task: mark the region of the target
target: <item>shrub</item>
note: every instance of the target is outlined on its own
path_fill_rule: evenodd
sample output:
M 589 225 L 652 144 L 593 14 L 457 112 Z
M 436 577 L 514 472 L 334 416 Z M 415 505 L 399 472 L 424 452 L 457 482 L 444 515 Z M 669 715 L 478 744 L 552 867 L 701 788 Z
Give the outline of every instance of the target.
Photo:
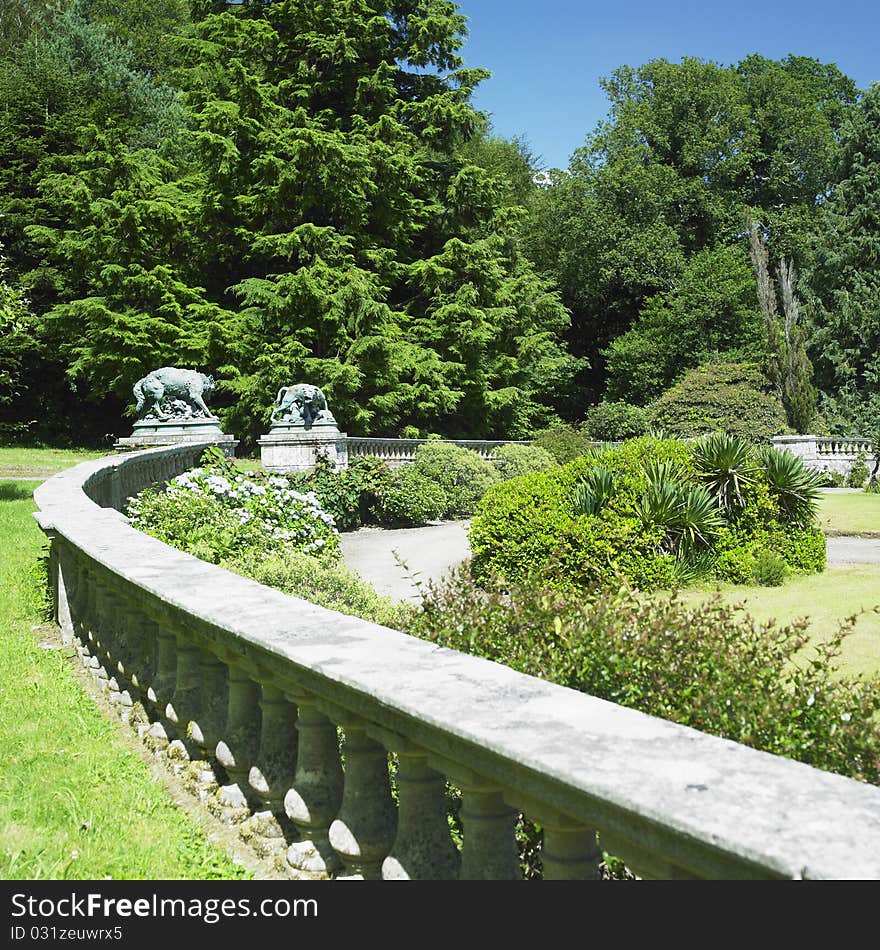
M 863 488 L 869 476 L 869 472 L 864 451 L 860 451 L 857 455 L 856 459 L 846 478 L 846 487 L 855 488 Z
M 351 460 L 347 468 L 337 471 L 334 465 L 324 456 L 319 455 L 315 471 L 288 476 L 304 492 L 311 491 L 316 495 L 323 509 L 333 516 L 337 529 L 341 531 L 354 530 L 375 519 L 374 513 L 382 487 L 390 477 L 390 471 L 383 460 L 372 457 L 358 457 Z
M 649 408 L 649 422 L 674 436 L 693 437 L 720 431 L 754 442 L 766 442 L 786 429 L 786 417 L 779 399 L 765 391 L 766 381 L 756 365 L 742 363 L 717 363 L 708 364 L 688 372 Z
M 327 608 L 400 630 L 406 630 L 415 609 L 411 606 L 380 595 L 356 573 L 341 563 L 331 564 L 301 552 L 287 551 L 267 556 L 251 551 L 220 563 L 223 567 L 261 583 Z
M 788 572 L 788 567 L 785 560 L 775 552 L 760 550 L 753 557 L 751 576 L 752 583 L 762 586 L 779 586 L 783 584 Z
M 709 490 L 722 508 L 732 512 L 740 510 L 745 506 L 744 492 L 754 481 L 758 467 L 750 442 L 724 433 L 715 433 L 699 439 L 694 448 L 693 461 L 698 477 Z
M 547 451 L 559 464 L 564 464 L 589 453 L 592 448 L 592 442 L 585 434 L 567 426 L 558 426 L 536 432 L 533 437 L 532 444 Z
M 163 491 L 148 490 L 129 500 L 128 513 L 133 525 L 165 542 L 212 563 L 250 551 L 269 552 L 283 548 L 334 557 L 338 551 L 338 535 L 331 515 L 324 511 L 314 494 L 297 491 L 289 479 L 281 476 L 242 475 L 227 462 L 216 462 L 176 476 Z
M 656 586 L 673 582 L 675 557 L 662 549 L 663 531 L 650 524 L 643 524 L 635 514 L 635 503 L 646 487 L 645 466 L 650 458 L 685 466 L 689 450 L 681 443 L 639 439 L 599 455 L 580 457 L 567 465 L 513 479 L 492 487 L 478 506 L 469 534 L 475 569 L 479 574 L 499 573 L 513 580 L 525 576 L 537 566 L 556 563 L 559 586 L 605 584 L 619 571 L 639 586 Z M 613 493 L 590 513 L 587 507 L 580 515 L 575 508 L 576 487 L 583 483 L 594 502 L 597 487 L 606 496 L 602 473 L 590 474 L 597 468 L 613 473 Z
M 825 480 L 821 487 L 844 487 L 846 482 L 846 476 L 833 470 L 824 470 L 822 474 Z
M 543 471 L 554 466 L 556 462 L 555 458 L 545 449 L 535 445 L 522 445 L 509 443 L 500 447 L 495 453 L 493 463 L 502 479 L 507 479 L 534 472 Z
M 678 586 L 708 574 L 743 584 L 752 581 L 755 552 L 764 548 L 781 556 L 791 570 L 807 572 L 825 568 L 824 538 L 814 523 L 813 474 L 791 455 L 792 462 L 771 457 L 772 483 L 759 459 L 740 457 L 739 447 L 720 445 L 724 458 L 716 458 L 705 444 L 694 446 L 675 440 L 661 440 L 645 437 L 543 472 L 522 476 L 491 488 L 478 507 L 469 534 L 475 573 L 482 577 L 495 573 L 516 583 L 536 568 L 555 564 L 555 583 L 561 588 L 607 584 L 621 574 L 637 587 Z M 718 497 L 728 500 L 725 508 L 719 504 Z
M 800 458 L 787 451 L 783 451 L 768 446 L 761 448 L 759 455 L 763 473 L 769 488 L 785 518 L 795 524 L 805 526 L 812 524 L 816 518 L 825 474 L 806 467 Z
M 470 515 L 488 488 L 499 480 L 498 472 L 491 463 L 481 458 L 476 452 L 457 445 L 435 441 L 421 445 L 416 449 L 413 466 L 415 470 L 441 487 L 447 501 L 440 517 L 457 517 Z
M 597 465 L 588 472 L 584 481 L 577 484 L 573 490 L 572 495 L 573 509 L 576 516 L 598 514 L 614 494 L 614 474 L 605 467 Z
M 443 586 L 431 585 L 412 631 L 441 645 L 480 655 L 532 675 L 748 745 L 866 781 L 880 781 L 880 684 L 839 675 L 836 662 L 848 625 L 805 658 L 801 652 L 807 640 L 805 619 L 788 625 L 758 624 L 738 608 L 725 605 L 719 597 L 694 607 L 673 598 L 640 596 L 625 588 L 570 595 L 552 588 L 546 574 L 533 575 L 517 585 L 488 579 L 478 588 L 466 568 L 461 568 Z
M 391 472 L 389 478 L 383 482 L 376 501 L 376 514 L 380 523 L 392 526 L 419 526 L 441 518 L 448 507 L 448 501 L 442 487 L 410 465 L 406 465 Z
M 589 408 L 586 413 L 582 425 L 582 430 L 589 439 L 600 441 L 621 441 L 645 435 L 649 425 L 648 411 L 643 408 L 620 401 L 603 401 Z

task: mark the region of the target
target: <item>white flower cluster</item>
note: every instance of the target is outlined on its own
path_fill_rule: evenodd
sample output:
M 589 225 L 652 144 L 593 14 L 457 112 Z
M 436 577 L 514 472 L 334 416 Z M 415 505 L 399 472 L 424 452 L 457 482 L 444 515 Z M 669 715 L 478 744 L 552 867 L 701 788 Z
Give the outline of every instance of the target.
M 242 525 L 254 522 L 274 540 L 281 542 L 295 542 L 299 548 L 308 552 L 317 552 L 325 548 L 334 535 L 338 535 L 333 517 L 323 509 L 314 492 L 303 493 L 294 489 L 286 477 L 270 476 L 264 485 L 240 475 L 231 476 L 202 468 L 194 468 L 174 478 L 166 489 L 169 494 L 179 496 L 191 494 L 209 498 L 231 511 Z

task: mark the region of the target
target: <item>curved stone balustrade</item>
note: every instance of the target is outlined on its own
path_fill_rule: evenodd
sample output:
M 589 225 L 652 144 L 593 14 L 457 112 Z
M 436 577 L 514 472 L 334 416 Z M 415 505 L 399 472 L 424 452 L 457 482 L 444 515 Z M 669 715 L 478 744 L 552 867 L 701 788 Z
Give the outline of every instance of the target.
M 216 773 L 212 801 L 242 822 L 242 828 L 295 874 L 344 877 L 510 879 L 517 876 L 514 816 L 520 811 L 544 827 L 544 878 L 595 879 L 599 860 L 595 830 L 604 848 L 622 857 L 636 873 L 650 877 L 880 878 L 880 789 L 704 734 L 299 600 L 178 552 L 130 527 L 117 511 L 127 496 L 191 467 L 200 446 L 155 449 L 82 464 L 48 480 L 35 493 L 39 523 L 49 537 L 59 625 L 101 683 L 166 755 L 203 763 L 199 775 Z M 447 780 L 462 794 L 460 847 L 451 839 L 443 803 Z

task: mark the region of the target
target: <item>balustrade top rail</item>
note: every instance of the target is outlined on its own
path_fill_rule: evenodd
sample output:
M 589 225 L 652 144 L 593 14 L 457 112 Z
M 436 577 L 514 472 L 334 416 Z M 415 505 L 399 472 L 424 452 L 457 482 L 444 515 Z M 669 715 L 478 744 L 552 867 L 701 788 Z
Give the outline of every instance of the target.
M 880 878 L 880 789 L 638 712 L 288 596 L 173 549 L 129 526 L 118 512 L 128 495 L 187 469 L 199 455 L 199 445 L 148 450 L 81 464 L 46 481 L 35 493 L 39 523 L 68 561 L 85 565 L 86 574 L 112 586 L 132 609 L 144 609 L 223 662 L 242 667 L 258 682 L 292 696 L 307 693 L 339 722 L 357 722 L 390 751 L 420 750 L 450 781 L 499 788 L 510 805 L 537 819 L 554 814 L 559 822 L 599 829 L 603 846 L 646 876 L 821 878 Z

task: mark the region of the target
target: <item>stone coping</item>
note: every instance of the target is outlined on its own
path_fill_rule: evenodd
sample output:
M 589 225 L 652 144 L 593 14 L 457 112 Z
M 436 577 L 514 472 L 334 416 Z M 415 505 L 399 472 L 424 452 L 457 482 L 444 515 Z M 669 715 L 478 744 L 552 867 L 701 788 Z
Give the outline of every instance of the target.
M 603 845 L 648 876 L 880 879 L 880 788 L 828 773 L 521 674 L 493 662 L 440 647 L 396 631 L 331 611 L 263 586 L 171 548 L 129 526 L 117 511 L 99 505 L 88 496 L 119 499 L 119 493 L 102 487 L 110 476 L 137 483 L 164 467 L 167 476 L 192 465 L 193 446 L 177 446 L 86 462 L 48 479 L 35 493 L 41 529 L 108 574 L 139 602 L 151 602 L 221 658 L 235 658 L 292 695 L 303 688 L 340 708 L 340 718 L 364 721 L 393 749 L 412 744 L 427 750 L 450 779 L 475 774 L 503 788 L 508 801 L 537 820 L 554 812 L 599 829 Z

